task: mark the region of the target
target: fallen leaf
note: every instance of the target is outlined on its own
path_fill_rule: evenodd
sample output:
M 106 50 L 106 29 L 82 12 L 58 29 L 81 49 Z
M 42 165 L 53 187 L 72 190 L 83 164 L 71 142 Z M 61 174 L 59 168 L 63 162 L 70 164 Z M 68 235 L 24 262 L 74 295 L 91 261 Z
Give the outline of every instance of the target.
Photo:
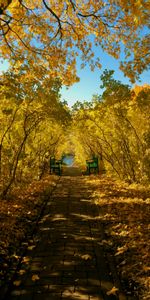
M 115 256 L 122 254 L 126 251 L 128 250 L 128 249 L 127 245 L 123 245 L 125 246 L 119 247 L 117 249 L 117 253 L 116 251 Z
M 23 257 L 23 263 L 29 263 L 30 260 L 29 257 Z
M 144 266 L 143 269 L 145 272 L 149 272 L 150 271 L 150 267 L 148 266 Z
M 19 271 L 20 276 L 21 275 L 25 274 L 26 271 L 22 269 L 20 270 Z
M 40 279 L 38 275 L 36 274 L 35 273 L 32 277 L 32 281 L 36 281 Z
M 115 287 L 115 286 L 105 294 L 109 295 L 107 296 L 112 295 L 116 295 L 116 292 L 118 292 L 118 288 Z
M 35 247 L 35 245 L 31 245 L 33 246 L 28 246 L 27 250 L 28 249 L 29 250 L 33 250 Z
M 91 259 L 93 258 L 88 254 L 84 254 L 86 255 L 82 255 L 82 259 L 86 260 Z
M 20 286 L 21 282 L 21 280 L 17 280 L 13 282 L 13 285 L 18 286 Z

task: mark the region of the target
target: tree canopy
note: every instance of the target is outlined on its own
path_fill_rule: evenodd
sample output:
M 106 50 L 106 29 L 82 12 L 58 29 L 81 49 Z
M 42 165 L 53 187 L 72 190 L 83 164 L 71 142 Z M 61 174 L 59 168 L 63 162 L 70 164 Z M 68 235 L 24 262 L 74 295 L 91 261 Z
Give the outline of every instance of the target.
M 54 80 L 50 77 L 42 75 L 38 79 L 38 74 L 36 74 L 34 66 L 32 68 L 28 66 L 23 66 L 20 70 L 20 72 L 15 73 L 13 68 L 1 75 L 0 88 L 0 156 L 0 188 L 5 196 L 14 182 L 14 181 L 19 182 L 26 180 L 29 176 L 31 180 L 42 176 L 45 166 L 48 170 L 48 162 L 50 155 L 59 155 L 60 150 L 59 150 L 65 139 L 65 129 L 68 125 L 70 121 L 70 116 L 69 111 L 65 103 L 60 103 L 60 95 L 59 91 L 61 86 L 59 79 Z
M 74 147 L 78 159 L 83 166 L 86 158 L 90 158 L 94 154 L 99 157 L 100 163 L 100 175 L 104 172 L 111 175 L 119 177 L 122 180 L 126 180 L 130 182 L 149 182 L 150 176 L 150 161 L 149 157 L 150 141 L 150 119 L 147 113 L 150 109 L 150 85 L 136 86 L 133 89 L 117 80 L 113 79 L 113 71 L 109 71 L 105 70 L 101 77 L 104 90 L 103 94 L 99 96 L 95 95 L 89 104 L 86 102 L 80 104 L 78 101 L 74 106 L 72 112 L 74 134 L 73 138 L 75 146 Z
M 149 0 L 134 0 L 126 1 L 122 0 L 118 1 L 114 0 L 89 0 L 85 1 L 77 0 L 68 0 L 64 1 L 60 0 L 6 0 L 8 1 L 0 0 L 0 56 L 7 59 L 19 66 L 25 61 L 29 60 L 32 64 L 40 66 L 46 72 L 61 79 L 63 84 L 69 85 L 78 80 L 76 73 L 76 64 L 77 58 L 79 55 L 84 64 L 89 63 L 92 69 L 96 66 L 101 67 L 100 57 L 95 57 L 94 51 L 94 47 L 100 46 L 105 51 L 116 58 L 120 58 L 120 54 L 124 52 L 123 61 L 120 61 L 120 67 L 127 76 L 133 81 L 145 70 L 148 69 L 150 60 L 148 27 L 149 28 Z

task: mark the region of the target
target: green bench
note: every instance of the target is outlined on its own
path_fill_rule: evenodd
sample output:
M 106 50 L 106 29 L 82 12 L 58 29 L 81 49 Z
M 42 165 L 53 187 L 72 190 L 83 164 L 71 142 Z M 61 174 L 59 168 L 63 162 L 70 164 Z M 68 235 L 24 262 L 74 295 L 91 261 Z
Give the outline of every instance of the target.
M 55 174 L 61 175 L 62 173 L 62 160 L 56 160 L 55 157 L 50 157 L 50 174 L 54 173 Z
M 93 157 L 92 159 L 88 160 L 86 160 L 87 174 L 89 174 L 93 173 L 98 174 L 99 173 L 98 158 L 99 157 Z

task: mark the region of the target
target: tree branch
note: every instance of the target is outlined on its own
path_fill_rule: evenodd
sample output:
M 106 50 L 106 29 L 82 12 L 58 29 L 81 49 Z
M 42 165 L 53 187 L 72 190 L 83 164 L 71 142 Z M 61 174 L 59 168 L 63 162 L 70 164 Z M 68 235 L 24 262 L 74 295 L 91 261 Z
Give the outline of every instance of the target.
M 50 13 L 54 16 L 58 23 L 59 29 L 59 31 L 62 39 L 62 29 L 61 22 L 59 18 L 55 13 L 47 4 L 45 1 L 46 0 L 43 0 L 44 6 L 45 6 L 47 10 L 49 10 Z
M 0 15 L 4 14 L 3 13 L 11 3 L 13 1 L 11 0 L 7 0 L 7 4 L 6 1 L 2 1 L 5 3 L 1 3 L 0 10 Z

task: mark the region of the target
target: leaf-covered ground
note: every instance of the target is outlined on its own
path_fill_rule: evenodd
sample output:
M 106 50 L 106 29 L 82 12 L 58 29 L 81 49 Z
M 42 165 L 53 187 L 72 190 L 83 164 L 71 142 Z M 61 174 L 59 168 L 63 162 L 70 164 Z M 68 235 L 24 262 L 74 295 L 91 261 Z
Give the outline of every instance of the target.
M 104 177 L 100 179 L 91 179 L 95 182 L 96 188 L 93 195 L 93 199 L 97 205 L 99 210 L 99 217 L 104 224 L 106 234 L 106 238 L 103 242 L 108 252 L 113 251 L 117 268 L 125 288 L 129 293 L 134 290 L 136 295 L 141 299 L 146 300 L 150 299 L 150 188 L 134 184 L 130 185 L 116 182 L 111 179 Z
M 97 206 L 99 212 L 98 217 L 104 225 L 104 229 L 107 237 L 102 242 L 109 256 L 109 251 L 114 254 L 115 261 L 118 272 L 122 280 L 124 287 L 129 294 L 134 292 L 138 295 L 139 299 L 146 300 L 150 299 L 150 245 L 150 188 L 137 185 L 129 185 L 117 182 L 108 177 L 96 176 L 91 175 L 84 178 L 91 186 L 93 191 L 92 195 L 93 201 Z M 49 195 L 51 190 L 56 183 L 58 177 L 54 176 L 46 176 L 43 180 L 34 182 L 25 190 L 19 188 L 14 190 L 12 195 L 6 200 L 0 200 L 1 209 L 0 218 L 0 265 L 2 266 L 0 270 L 0 285 L 9 280 L 16 266 L 25 247 L 29 247 L 32 242 L 32 233 L 35 227 L 43 206 L 46 200 L 46 195 Z M 44 190 L 47 192 L 43 194 Z
M 20 187 L 14 189 L 8 199 L 1 199 L 0 202 L 1 211 L 0 216 L 0 287 L 7 283 L 11 278 L 20 259 L 23 252 L 30 243 L 30 237 L 32 240 L 32 235 L 35 229 L 42 210 L 46 202 L 47 198 L 56 184 L 58 177 L 56 176 L 46 176 L 43 180 L 34 182 L 27 187 L 26 188 Z

